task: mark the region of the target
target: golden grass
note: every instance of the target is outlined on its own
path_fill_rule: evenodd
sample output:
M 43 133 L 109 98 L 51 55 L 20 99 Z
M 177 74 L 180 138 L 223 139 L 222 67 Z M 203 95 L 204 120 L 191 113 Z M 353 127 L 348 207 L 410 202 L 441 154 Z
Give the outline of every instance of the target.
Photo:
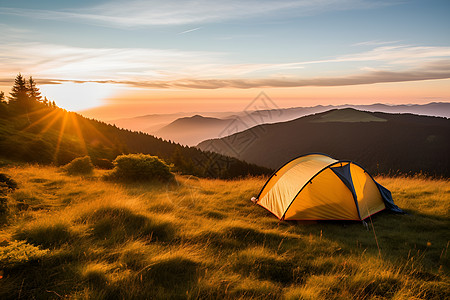
M 433 180 L 422 178 L 376 178 L 379 182 L 391 190 L 395 201 L 409 215 L 380 214 L 373 216 L 370 225 L 374 227 L 380 247 L 380 257 L 372 229 L 368 232 L 359 222 L 321 222 L 312 224 L 281 223 L 267 211 L 249 201 L 264 184 L 265 178 L 252 178 L 230 181 L 201 179 L 191 176 L 177 176 L 177 184 L 103 182 L 100 170 L 90 177 L 68 176 L 55 167 L 24 166 L 0 169 L 18 182 L 18 189 L 9 195 L 7 222 L 0 232 L 0 251 L 19 243 L 23 249 L 31 249 L 39 255 L 32 259 L 0 266 L 0 286 L 0 298 L 49 298 L 54 297 L 107 299 L 112 298 L 165 298 L 292 299 L 441 299 L 450 297 L 448 246 L 450 187 L 448 180 Z M 20 248 L 14 247 L 16 257 L 21 257 Z

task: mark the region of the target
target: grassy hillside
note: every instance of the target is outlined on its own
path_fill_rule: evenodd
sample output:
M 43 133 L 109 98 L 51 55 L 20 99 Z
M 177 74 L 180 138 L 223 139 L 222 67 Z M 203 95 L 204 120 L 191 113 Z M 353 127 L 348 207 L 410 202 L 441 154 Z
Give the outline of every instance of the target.
M 7 104 L 2 102 L 0 106 L 0 146 L 0 157 L 16 161 L 33 162 L 58 165 L 65 164 L 77 157 L 89 155 L 95 164 L 101 167 L 108 167 L 117 155 L 125 153 L 144 153 L 158 156 L 175 166 L 178 171 L 203 177 L 230 178 L 242 176 L 268 174 L 271 170 L 214 153 L 204 152 L 196 148 L 184 146 L 143 133 L 120 129 L 102 122 L 85 118 L 81 115 L 58 108 L 45 106 L 38 103 L 34 110 L 28 113 L 20 113 Z
M 249 201 L 263 185 L 265 178 L 251 178 L 229 181 L 197 178 L 192 176 L 177 176 L 177 184 L 119 184 L 100 180 L 102 170 L 89 177 L 69 177 L 55 167 L 23 166 L 0 169 L 17 182 L 17 189 L 8 191 L 3 183 L 3 223 L 0 233 L 0 299 L 37 298 L 93 298 L 97 299 L 146 298 L 187 298 L 340 299 L 449 299 L 450 293 L 448 248 L 449 244 L 450 186 L 448 181 L 416 178 L 376 178 L 392 191 L 397 205 L 407 211 L 409 215 L 378 214 L 369 221 L 370 231 L 360 223 L 329 222 L 302 224 L 280 222 L 267 211 Z

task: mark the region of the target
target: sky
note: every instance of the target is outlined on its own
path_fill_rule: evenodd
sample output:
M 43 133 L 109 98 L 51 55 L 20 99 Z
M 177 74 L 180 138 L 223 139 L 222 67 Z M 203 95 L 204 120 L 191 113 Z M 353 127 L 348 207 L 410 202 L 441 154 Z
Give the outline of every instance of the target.
M 390 104 L 417 104 L 433 102 L 450 102 L 450 0 L 286 0 L 274 1 L 260 0 L 236 1 L 175 0 L 155 1 L 132 0 L 128 1 L 60 1 L 56 0 L 26 1 L 0 1 L 0 89 L 8 95 L 14 78 L 18 73 L 35 79 L 43 95 L 56 102 L 58 106 L 81 113 L 87 116 L 104 120 L 158 113 L 221 111 L 239 111 L 244 109 L 263 91 L 270 99 L 274 107 L 290 107 L 324 105 L 385 103 Z

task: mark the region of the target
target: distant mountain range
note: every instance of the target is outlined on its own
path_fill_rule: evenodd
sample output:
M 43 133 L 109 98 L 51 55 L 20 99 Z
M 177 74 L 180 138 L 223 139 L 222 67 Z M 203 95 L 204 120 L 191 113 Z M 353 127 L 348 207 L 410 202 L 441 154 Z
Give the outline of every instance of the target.
M 421 115 L 436 116 L 450 118 L 450 103 L 431 103 L 422 105 L 389 105 L 383 104 L 361 105 L 320 106 L 264 110 L 237 112 L 220 112 L 192 113 L 158 114 L 115 120 L 108 122 L 119 127 L 151 134 L 159 137 L 186 145 L 193 146 L 206 139 L 221 138 L 247 129 L 257 125 L 283 122 L 296 119 L 303 116 L 324 112 L 333 109 L 352 108 L 364 111 L 394 113 L 411 113 Z
M 320 152 L 328 154 L 337 159 L 348 159 L 359 163 L 373 174 L 394 172 L 409 173 L 417 173 L 422 172 L 432 175 L 450 177 L 450 119 L 439 117 L 422 116 L 410 114 L 396 114 L 365 112 L 347 108 L 307 116 L 286 122 L 271 124 L 260 125 L 223 138 L 208 140 L 199 144 L 198 148 L 207 151 L 212 151 L 231 156 L 253 163 L 275 169 L 294 157 L 311 152 Z
M 124 118 L 107 121 L 107 123 L 115 125 L 120 128 L 122 128 L 145 133 L 153 134 L 165 126 L 176 120 L 180 118 L 190 117 L 201 114 L 198 112 L 178 112 L 180 113 L 160 114 L 153 114 L 128 118 Z M 232 112 L 208 112 L 204 113 L 200 113 L 205 116 L 215 118 L 227 118 L 234 113 Z
M 190 145 L 195 145 L 204 140 L 220 136 L 221 132 L 233 121 L 230 119 L 223 119 L 208 117 L 204 117 L 199 115 L 195 115 L 191 117 L 180 118 L 165 126 L 155 132 L 156 136 L 162 137 L 167 140 L 175 141 L 181 144 Z M 244 127 L 242 130 L 248 129 Z

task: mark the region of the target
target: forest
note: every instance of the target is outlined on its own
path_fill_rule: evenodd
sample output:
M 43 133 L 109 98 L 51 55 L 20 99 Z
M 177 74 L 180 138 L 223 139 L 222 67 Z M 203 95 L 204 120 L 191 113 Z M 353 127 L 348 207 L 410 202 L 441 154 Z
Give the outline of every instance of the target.
M 0 157 L 6 160 L 45 164 L 63 165 L 78 157 L 89 155 L 96 167 L 108 169 L 113 167 L 112 162 L 119 154 L 138 153 L 154 155 L 159 157 L 172 165 L 173 170 L 185 174 L 190 174 L 195 176 L 227 179 L 241 177 L 249 175 L 257 176 L 271 173 L 270 169 L 251 164 L 226 156 L 185 146 L 158 138 L 145 133 L 121 129 L 114 125 L 110 125 L 100 121 L 86 118 L 76 113 L 67 111 L 57 106 L 55 102 L 43 97 L 33 78 L 27 79 L 19 73 L 15 79 L 10 93 L 7 97 L 4 92 L 0 92 Z

